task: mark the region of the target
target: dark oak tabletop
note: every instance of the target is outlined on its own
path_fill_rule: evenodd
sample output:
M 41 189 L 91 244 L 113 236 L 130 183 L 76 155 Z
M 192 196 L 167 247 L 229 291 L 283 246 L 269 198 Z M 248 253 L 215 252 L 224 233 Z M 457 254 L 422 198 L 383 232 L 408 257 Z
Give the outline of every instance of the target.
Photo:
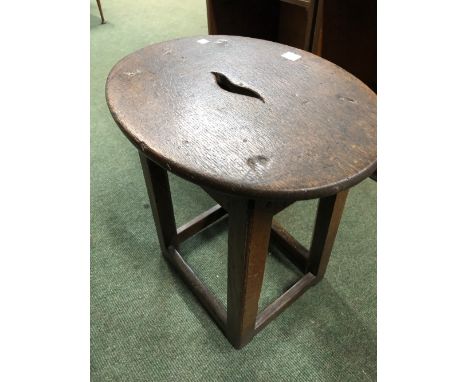
M 330 195 L 356 184 L 371 174 L 376 169 L 376 95 L 359 80 L 335 65 L 310 53 L 278 43 L 242 37 L 210 35 L 180 39 L 149 46 L 126 57 L 116 64 L 108 76 L 106 91 L 108 105 L 114 119 L 129 139 L 150 158 L 169 170 L 193 182 L 227 193 L 275 199 L 305 199 Z

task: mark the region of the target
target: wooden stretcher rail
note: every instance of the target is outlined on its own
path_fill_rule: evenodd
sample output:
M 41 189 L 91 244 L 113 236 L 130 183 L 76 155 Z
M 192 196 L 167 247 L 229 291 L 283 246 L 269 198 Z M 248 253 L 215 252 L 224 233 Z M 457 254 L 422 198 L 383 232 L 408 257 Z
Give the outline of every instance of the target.
M 183 225 L 177 229 L 177 236 L 178 244 L 182 242 L 202 231 L 219 220 L 227 216 L 227 212 L 219 205 L 215 205 L 215 206 L 196 217 L 187 223 Z
M 309 288 L 313 285 L 316 278 L 313 274 L 307 273 L 300 279 L 290 288 L 284 293 L 280 297 L 261 312 L 257 317 L 255 327 L 255 333 L 257 333 L 265 327 L 269 322 L 275 318 L 291 304 L 298 298 Z
M 221 330 L 225 333 L 226 331 L 227 314 L 223 304 L 205 285 L 197 276 L 174 247 L 170 246 L 168 249 L 168 253 L 166 257 L 170 263 L 171 263 L 181 276 L 184 281 L 203 306 L 213 318 Z
M 288 231 L 273 219 L 271 235 L 270 237 L 274 245 L 276 245 L 287 257 L 299 270 L 304 271 L 307 264 L 309 254 L 308 250 L 301 245 L 294 237 L 287 232 Z

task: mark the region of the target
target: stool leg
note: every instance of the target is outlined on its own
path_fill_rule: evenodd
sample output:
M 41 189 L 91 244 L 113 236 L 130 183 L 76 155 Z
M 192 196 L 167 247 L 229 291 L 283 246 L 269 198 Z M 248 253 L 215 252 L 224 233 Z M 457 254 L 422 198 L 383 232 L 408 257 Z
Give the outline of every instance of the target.
M 148 194 L 161 249 L 163 255 L 168 256 L 168 247 L 171 245 L 177 248 L 177 232 L 167 171 L 147 158 L 140 152 L 140 158 Z
M 234 347 L 241 348 L 249 342 L 254 334 L 259 299 L 261 290 L 273 215 L 271 211 L 267 210 L 263 204 L 253 200 L 238 200 L 230 202 L 229 215 L 228 260 L 227 326 L 227 336 Z
M 310 272 L 317 277 L 317 281 L 321 280 L 324 276 L 328 263 L 342 214 L 346 200 L 348 189 L 330 197 L 321 198 L 319 202 L 316 218 L 313 236 L 306 268 L 306 272 Z

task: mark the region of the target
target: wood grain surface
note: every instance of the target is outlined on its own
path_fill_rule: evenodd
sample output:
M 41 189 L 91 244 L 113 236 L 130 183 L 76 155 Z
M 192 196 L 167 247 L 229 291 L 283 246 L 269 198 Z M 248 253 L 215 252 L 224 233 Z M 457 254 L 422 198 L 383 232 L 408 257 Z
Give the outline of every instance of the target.
M 256 198 L 295 200 L 327 196 L 353 186 L 371 174 L 376 169 L 376 97 L 374 92 L 353 76 L 335 65 L 313 54 L 281 44 L 243 37 L 211 35 L 179 39 L 148 46 L 124 58 L 114 66 L 107 79 L 106 96 L 109 108 L 115 121 L 132 143 L 147 156 L 170 171 L 193 182 L 228 194 Z M 281 56 L 288 51 L 301 56 L 295 62 Z

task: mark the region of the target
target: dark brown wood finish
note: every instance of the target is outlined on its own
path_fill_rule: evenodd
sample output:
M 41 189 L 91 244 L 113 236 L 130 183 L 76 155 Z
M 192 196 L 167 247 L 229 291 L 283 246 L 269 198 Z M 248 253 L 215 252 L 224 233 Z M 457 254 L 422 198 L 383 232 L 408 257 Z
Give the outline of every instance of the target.
M 192 220 L 178 229 L 176 227 L 172 201 L 171 197 L 167 171 L 146 157 L 140 152 L 140 159 L 156 228 L 162 253 L 165 257 L 179 273 L 184 281 L 190 288 L 194 294 L 209 313 L 223 332 L 226 332 L 226 311 L 223 305 L 202 282 L 184 260 L 178 251 L 178 244 L 193 235 L 202 231 L 210 225 L 219 221 L 226 216 L 226 211 L 222 209 L 219 205 L 213 207 Z
M 208 26 L 209 34 L 216 35 L 220 34 L 246 36 L 269 40 L 275 40 L 277 35 L 277 27 L 279 12 L 279 4 L 277 1 L 265 0 L 249 0 L 219 1 L 207 0 Z
M 276 39 L 271 40 L 310 51 L 315 12 L 316 0 L 305 1 L 299 0 L 283 0 L 279 2 L 278 31 Z
M 229 1 L 223 0 L 207 0 L 208 29 L 210 34 L 224 34 L 260 38 L 282 43 L 310 51 L 335 63 L 359 78 L 375 91 L 377 91 L 377 19 L 376 15 L 377 5 L 377 0 L 278 0 L 274 1 L 256 0 Z
M 330 61 L 335 63 L 360 79 L 369 86 L 372 90 L 377 91 L 377 0 L 317 0 L 319 3 L 317 20 L 313 34 L 315 40 L 311 51 Z
M 222 303 L 203 283 L 197 276 L 175 248 L 172 245 L 168 250 L 166 258 L 179 273 L 183 280 L 187 285 L 203 306 L 215 321 L 219 328 L 226 334 L 226 321 L 227 323 L 226 311 Z
M 320 199 L 310 254 L 280 225 L 272 220 L 274 214 L 286 208 L 290 203 L 248 199 L 223 195 L 221 199 L 225 202 L 226 208 L 216 205 L 176 230 L 167 171 L 140 153 L 140 157 L 161 248 L 165 257 L 179 273 L 184 281 L 229 340 L 233 346 L 239 349 L 246 345 L 252 338 L 257 333 L 308 289 L 323 278 L 328 262 L 348 191 Z M 228 305 L 226 311 L 221 302 L 203 283 L 184 260 L 177 249 L 179 243 L 200 232 L 226 217 L 226 209 L 229 211 L 228 261 Z M 282 249 L 287 257 L 306 274 L 258 315 L 258 302 L 260 296 L 266 259 L 270 240 L 270 231 L 272 241 Z
M 169 246 L 178 247 L 177 232 L 167 171 L 148 159 L 145 155 L 140 152 L 140 159 L 152 211 L 153 216 L 162 253 L 167 256 Z
M 274 220 L 272 226 L 271 239 L 272 243 L 278 247 L 288 258 L 295 266 L 303 272 L 306 268 L 307 260 L 309 255 L 309 251 L 300 244 L 294 237 L 290 235 L 288 231 L 278 223 Z
M 169 170 L 190 181 L 225 193 L 274 200 L 297 200 L 332 195 L 357 183 L 372 173 L 376 166 L 376 95 L 360 81 L 338 67 L 310 53 L 284 45 L 262 40 L 230 36 L 202 36 L 181 39 L 149 46 L 124 58 L 114 67 L 109 75 L 106 88 L 107 100 L 114 119 L 131 141 L 150 158 Z M 245 88 L 259 94 L 262 99 L 236 91 L 236 87 Z M 300 56 L 296 62 L 281 56 L 289 51 Z M 214 73 L 222 73 L 234 87 L 224 84 Z M 204 44 L 197 42 L 203 39 L 210 41 Z
M 234 198 L 230 200 L 229 207 L 231 214 L 229 222 L 228 307 L 227 312 L 220 301 L 203 283 L 184 260 L 176 248 L 171 244 L 163 251 L 166 258 L 180 274 L 182 278 L 228 338 L 234 347 L 241 348 L 257 333 L 305 292 L 309 288 L 317 283 L 323 277 L 326 267 L 346 196 L 346 192 L 342 192 L 338 196 L 321 199 L 316 222 L 323 225 L 323 229 L 315 229 L 313 245 L 314 253 L 318 255 L 320 267 L 316 267 L 318 273 L 317 277 L 309 271 L 275 301 L 258 315 L 258 306 L 268 248 L 270 230 L 274 241 L 301 270 L 307 268 L 309 256 L 306 250 L 282 227 L 277 223 L 272 223 L 273 214 L 285 208 L 285 204 L 275 205 L 275 203 Z M 145 172 L 150 180 L 148 190 L 151 199 L 156 200 L 154 212 L 156 227 L 171 226 L 171 218 L 168 214 L 168 209 L 158 209 L 158 205 L 163 204 L 171 210 L 172 204 L 170 200 L 166 200 L 168 187 L 165 180 L 166 171 L 142 156 Z M 165 233 L 158 232 L 160 242 L 179 243 L 196 234 L 226 217 L 226 210 L 217 205 L 177 229 L 177 239 L 165 240 Z
M 355 78 L 333 65 L 308 53 L 279 44 L 246 38 L 223 36 L 206 36 L 178 40 L 148 47 L 129 56 L 118 63 L 107 78 L 106 95 L 112 115 L 121 129 L 138 149 L 162 253 L 178 272 L 233 345 L 239 349 L 289 305 L 324 276 L 349 188 L 375 170 L 375 94 Z M 228 255 L 227 309 L 194 273 L 178 251 L 180 243 L 221 220 L 229 216 Z M 271 240 L 305 275 L 262 312 L 258 315 L 258 305 L 271 235 Z M 201 186 L 218 204 L 177 229 L 175 222 L 167 169 Z M 283 228 L 272 217 L 295 201 L 321 196 L 311 246 L 309 252 Z M 280 55 L 289 51 L 302 56 L 296 61 L 290 61 Z M 301 81 L 304 75 L 311 81 Z M 203 38 L 209 43 L 199 43 Z
M 227 309 L 227 335 L 234 347 L 240 348 L 250 341 L 254 334 L 259 300 L 262 285 L 264 270 L 268 249 L 272 217 L 272 213 L 268 210 L 263 202 L 253 200 L 233 199 L 231 203 L 229 222 L 228 255 L 228 280 Z
M 348 192 L 348 189 L 335 195 L 320 199 L 317 211 L 313 235 L 308 262 L 306 271 L 313 273 L 320 281 L 323 278 L 330 258 L 331 252 L 341 218 Z
M 227 216 L 227 212 L 219 205 L 215 205 L 215 206 L 203 213 L 193 219 L 177 229 L 177 238 L 179 243 L 184 241 L 196 234 L 207 228 L 221 219 Z
M 261 330 L 271 321 L 275 318 L 303 294 L 303 293 L 317 282 L 316 278 L 311 272 L 307 273 L 275 301 L 266 308 L 258 315 L 255 326 L 255 334 Z

